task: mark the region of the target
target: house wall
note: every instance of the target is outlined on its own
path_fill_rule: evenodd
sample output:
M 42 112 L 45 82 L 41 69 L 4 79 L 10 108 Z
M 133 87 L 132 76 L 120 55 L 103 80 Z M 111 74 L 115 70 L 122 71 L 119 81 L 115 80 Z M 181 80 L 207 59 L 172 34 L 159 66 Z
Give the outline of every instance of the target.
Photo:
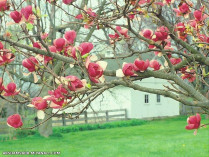
M 127 114 L 129 118 L 131 116 L 130 112 L 131 108 L 131 93 L 130 89 L 126 87 L 119 86 L 112 89 L 106 91 L 100 96 L 91 103 L 91 107 L 96 111 L 120 109 L 127 109 Z M 89 108 L 88 110 L 89 112 L 93 109 Z
M 179 102 L 176 101 L 167 97 L 161 96 L 160 97 L 160 103 L 157 102 L 157 95 L 133 90 L 132 88 L 131 91 L 131 99 L 132 103 L 130 111 L 131 115 L 130 119 L 131 118 L 146 118 L 155 117 L 172 116 L 179 115 Z M 139 81 L 136 83 L 149 88 L 162 89 L 163 87 L 162 83 L 163 84 L 166 85 L 170 85 L 165 81 L 160 79 L 149 78 L 141 81 Z M 145 94 L 149 95 L 149 103 L 145 103 Z
M 138 91 L 125 87 L 120 86 L 112 89 L 108 91 L 104 92 L 104 94 L 96 99 L 96 100 L 92 102 L 92 107 L 95 111 L 104 110 L 118 109 L 122 109 L 127 108 L 128 118 L 146 118 L 155 117 L 172 116 L 179 115 L 179 102 L 176 101 L 167 97 L 160 96 L 160 103 L 157 103 L 157 98 L 156 94 L 152 94 Z M 166 81 L 159 79 L 150 78 L 140 81 L 134 83 L 136 83 L 149 88 L 163 89 L 163 85 L 162 84 L 166 85 L 170 85 Z M 144 100 L 145 94 L 149 94 L 149 102 L 147 105 Z M 91 110 L 89 107 L 89 111 Z

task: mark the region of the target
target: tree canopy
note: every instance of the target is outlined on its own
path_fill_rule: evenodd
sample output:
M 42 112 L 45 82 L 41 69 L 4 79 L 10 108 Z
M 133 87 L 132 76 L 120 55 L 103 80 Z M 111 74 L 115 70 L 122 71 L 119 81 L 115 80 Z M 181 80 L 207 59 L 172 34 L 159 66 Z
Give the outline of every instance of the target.
M 51 126 L 43 124 L 50 121 L 54 114 L 50 110 L 55 109 L 62 111 L 68 108 L 73 108 L 82 103 L 85 103 L 74 118 L 77 117 L 88 108 L 92 101 L 108 89 L 118 86 L 124 86 L 140 91 L 162 95 L 173 99 L 185 105 L 201 107 L 207 115 L 209 112 L 209 99 L 208 101 L 209 86 L 209 4 L 207 0 L 108 0 L 60 0 L 0 0 L 0 95 L 3 100 L 16 104 L 23 104 L 34 108 L 37 112 L 38 117 L 44 120 L 32 128 L 39 126 L 45 128 Z M 164 85 L 163 89 L 150 88 L 140 85 L 136 81 L 151 77 L 168 81 L 170 85 Z M 15 128 L 25 128 L 18 113 L 8 117 L 8 124 Z M 198 129 L 200 126 L 200 116 L 199 115 L 190 118 L 188 129 Z M 108 64 L 107 60 L 111 60 L 117 63 L 117 68 L 113 70 Z M 134 61 L 130 63 L 125 62 L 121 65 L 121 60 L 125 60 L 129 57 L 135 57 Z M 153 56 L 152 58 L 144 59 L 148 56 Z

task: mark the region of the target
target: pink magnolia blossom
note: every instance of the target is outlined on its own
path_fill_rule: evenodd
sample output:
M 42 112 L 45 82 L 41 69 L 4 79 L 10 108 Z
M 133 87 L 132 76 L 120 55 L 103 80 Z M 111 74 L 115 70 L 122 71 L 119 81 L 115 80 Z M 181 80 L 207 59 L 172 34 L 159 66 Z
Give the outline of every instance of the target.
M 32 105 L 34 105 L 34 107 L 38 110 L 45 110 L 47 108 L 48 104 L 47 105 L 47 100 L 46 100 L 41 97 L 36 97 L 32 99 Z
M 81 52 L 84 50 L 79 46 L 77 47 L 69 46 L 66 50 L 66 56 L 70 55 L 71 56 L 75 59 L 77 59 L 76 52 L 76 51 Z M 82 54 L 81 53 L 81 55 L 82 55 Z
M 87 14 L 92 17 L 96 17 L 98 15 L 94 12 L 93 12 L 91 8 L 87 8 L 89 9 L 86 9 Z
M 209 43 L 209 36 L 207 36 L 203 34 L 199 34 L 198 37 L 200 40 L 200 41 L 204 42 Z
M 174 65 L 175 65 L 181 62 L 182 61 L 181 58 L 170 58 L 170 62 Z
M 63 3 L 66 4 L 70 4 L 74 1 L 72 0 L 63 0 Z
M 185 127 L 185 129 L 190 130 L 195 129 L 194 135 L 195 134 L 196 136 L 197 130 L 200 126 L 201 118 L 201 117 L 197 112 L 196 116 L 192 116 L 188 117 L 187 121 L 188 125 Z
M 196 74 L 185 73 L 184 72 L 181 76 L 182 79 L 186 79 L 190 82 L 194 82 L 196 79 Z
M 54 43 L 53 41 L 55 48 L 56 46 L 57 51 L 59 51 L 59 52 L 63 50 L 66 44 L 66 40 L 64 38 L 60 38 L 55 40 L 54 39 Z
M 94 12 L 93 12 L 91 8 L 84 8 L 85 12 L 86 10 L 85 16 L 84 14 L 80 14 L 75 17 L 76 19 L 85 20 L 83 21 L 87 24 L 84 25 L 84 28 L 88 28 L 87 29 L 92 25 L 94 24 L 94 20 L 97 16 L 98 15 Z
M 1 51 L 4 47 L 1 41 L 0 43 L 0 49 Z
M 149 66 L 149 60 L 148 59 L 145 61 L 137 59 L 134 61 L 135 69 L 135 71 L 139 71 L 142 72 L 146 71 Z
M 33 47 L 40 49 L 41 49 L 41 46 L 39 42 L 34 42 L 33 45 Z
M 83 19 L 83 15 L 82 14 L 78 14 L 75 18 L 77 19 L 81 19 L 79 20 Z
M 167 27 L 163 26 L 159 27 L 155 33 L 155 36 L 153 40 L 156 42 L 159 41 L 163 41 L 167 39 L 168 37 L 168 32 L 169 32 Z
M 16 22 L 14 23 L 19 23 L 20 22 L 22 18 L 22 14 L 18 11 L 14 11 L 10 13 L 10 17 Z
M 10 116 L 7 118 L 7 124 L 12 127 L 16 128 L 20 128 L 23 124 L 21 117 L 19 114 L 15 114 Z
M 10 9 L 9 8 L 8 3 L 7 5 L 7 0 L 0 0 L 0 12 L 3 11 Z
M 76 37 L 76 33 L 73 29 L 72 31 L 69 31 L 65 33 L 65 39 L 70 43 L 68 44 L 73 44 Z
M 140 5 L 148 3 L 150 3 L 150 0 L 141 0 L 137 3 Z
M 149 29 L 144 29 L 146 30 L 143 30 L 141 34 L 142 34 L 142 36 L 148 39 L 152 39 L 153 33 L 153 31 Z
M 129 13 L 128 16 L 130 20 L 133 20 L 135 17 L 135 13 Z
M 57 51 L 56 47 L 54 46 L 49 46 L 50 53 L 51 52 L 52 52 L 56 53 Z
M 1 93 L 4 89 L 3 83 L 3 79 L 4 78 L 0 77 L 0 95 Z
M 128 63 L 124 64 L 124 65 L 122 69 L 123 72 L 125 76 L 136 76 L 135 72 L 135 68 L 133 63 Z
M 87 68 L 89 76 L 92 82 L 97 83 L 99 83 L 99 80 L 98 79 L 103 75 L 103 71 L 102 67 L 98 64 L 94 63 L 89 63 L 88 68 Z
M 26 20 L 29 20 L 29 17 L 33 14 L 32 10 L 32 6 L 30 4 L 29 6 L 25 6 L 27 7 L 21 9 L 21 12 L 23 16 L 24 16 Z
M 175 0 L 163 0 L 163 3 L 166 4 L 170 5 L 170 4 L 174 3 Z
M 155 71 L 159 70 L 161 66 L 159 62 L 156 60 L 152 60 L 151 59 L 150 64 L 149 66 L 155 70 L 153 71 Z
M 5 91 L 4 96 L 11 96 L 18 95 L 20 91 L 21 90 L 17 90 L 16 88 L 16 84 L 12 82 L 8 84 L 6 88 L 4 86 L 4 93 Z
M 181 22 L 176 25 L 176 30 L 181 32 L 185 32 L 186 28 L 184 23 Z
M 43 40 L 47 39 L 48 35 L 48 33 L 42 33 L 41 36 L 42 41 Z
M 201 23 L 202 22 L 208 17 L 207 15 L 203 13 L 204 9 L 204 7 L 201 7 L 200 10 L 195 10 L 193 14 L 195 18 L 196 21 Z
M 122 29 L 120 26 L 116 26 L 116 30 L 123 36 L 126 38 L 129 38 L 128 33 L 128 29 L 124 28 L 126 29 Z M 116 39 L 120 37 L 118 33 L 117 32 L 114 34 L 109 34 L 109 37 L 112 39 Z
M 0 66 L 3 65 L 11 63 L 13 60 L 14 62 L 15 56 L 13 53 L 7 52 L 0 52 Z M 5 51 L 7 51 L 6 49 Z
M 26 68 L 27 68 L 29 72 L 33 72 L 37 70 L 39 68 L 35 65 L 38 65 L 38 62 L 36 58 L 32 56 L 32 57 L 27 58 L 22 61 L 22 65 Z
M 84 87 L 84 86 L 81 80 L 75 76 L 70 75 L 65 77 L 68 81 L 69 79 L 68 87 L 71 91 L 75 91 Z
M 62 106 L 63 106 L 65 102 L 65 98 L 68 93 L 68 92 L 64 87 L 63 89 L 62 85 L 59 85 L 58 88 L 52 91 L 48 91 L 48 92 L 50 95 L 50 97 L 45 100 L 47 100 L 52 101 L 53 105 L 50 105 L 50 107 L 55 108 L 62 108 Z
M 93 48 L 94 47 L 92 43 L 88 42 L 83 42 L 85 43 L 81 43 L 79 46 L 82 50 L 81 49 L 81 54 L 82 56 L 90 52 Z
M 182 3 L 182 5 L 181 3 L 178 9 L 175 8 L 174 10 L 177 14 L 177 16 L 182 16 L 182 15 L 186 17 L 187 17 L 190 12 L 191 12 L 188 5 L 186 3 Z

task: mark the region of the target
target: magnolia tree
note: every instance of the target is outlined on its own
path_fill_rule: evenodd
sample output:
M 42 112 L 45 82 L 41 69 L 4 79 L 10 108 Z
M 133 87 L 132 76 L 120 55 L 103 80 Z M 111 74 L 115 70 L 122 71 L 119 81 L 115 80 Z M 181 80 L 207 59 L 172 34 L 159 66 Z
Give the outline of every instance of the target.
M 11 103 L 25 104 L 29 107 L 33 107 L 37 112 L 38 119 L 42 119 L 37 125 L 30 128 L 25 127 L 21 119 L 21 115 L 15 114 L 8 117 L 7 122 L 9 126 L 22 129 L 32 129 L 39 126 L 41 135 L 48 136 L 51 132 L 51 118 L 58 112 L 84 104 L 77 112 L 68 118 L 78 118 L 80 114 L 88 108 L 92 101 L 108 89 L 118 86 L 125 86 L 140 91 L 162 95 L 173 99 L 185 105 L 203 108 L 203 114 L 209 114 L 209 101 L 207 97 L 209 86 L 209 17 L 209 4 L 207 0 L 196 1 L 188 0 L 105 0 L 96 2 L 87 0 L 83 1 L 75 0 L 49 0 L 45 1 L 33 0 L 0 0 L 0 18 L 1 22 L 0 33 L 0 67 L 1 71 L 0 86 L 0 92 L 1 98 Z M 151 77 L 166 80 L 170 83 L 170 87 L 165 85 L 163 89 L 149 88 L 139 85 L 134 81 L 145 79 Z M 104 60 L 111 59 L 117 61 L 131 56 L 135 57 L 135 62 L 129 63 L 119 64 L 118 70 L 113 70 L 106 68 L 108 64 Z M 33 97 L 18 86 L 17 81 L 29 82 L 39 87 L 40 91 Z M 201 125 L 201 116 L 199 114 L 188 118 L 186 129 L 197 129 L 208 124 Z M 105 57 L 100 54 L 98 45 L 106 45 L 112 48 L 112 57 Z M 141 54 L 153 53 L 156 57 L 152 60 L 144 60 Z M 121 45 L 122 41 L 126 53 L 118 55 L 118 45 Z M 103 39 L 95 35 L 97 31 L 103 32 Z M 23 70 L 13 70 L 17 65 L 23 67 Z M 105 80 L 106 76 L 114 78 L 109 81 Z M 52 109 L 58 109 L 56 113 L 52 113 Z M 158 58 L 162 58 L 164 63 L 159 62 Z M 136 46 L 142 45 L 140 51 Z M 78 71 L 72 75 L 71 70 Z M 105 48 L 102 52 L 106 53 Z

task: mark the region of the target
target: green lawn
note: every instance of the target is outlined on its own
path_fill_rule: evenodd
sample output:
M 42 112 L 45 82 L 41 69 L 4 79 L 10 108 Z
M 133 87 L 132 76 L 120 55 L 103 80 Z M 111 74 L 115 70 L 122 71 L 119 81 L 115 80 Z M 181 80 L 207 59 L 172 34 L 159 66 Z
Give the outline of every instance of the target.
M 142 157 L 174 157 L 209 157 L 209 128 L 203 128 L 199 129 L 196 136 L 193 135 L 193 131 L 188 131 L 184 129 L 186 122 L 186 117 L 181 118 L 177 118 L 161 120 L 157 120 L 149 122 L 140 126 L 123 127 L 119 128 L 105 129 L 89 131 L 72 132 L 72 133 L 63 134 L 62 133 L 63 137 L 59 137 L 41 138 L 37 136 L 32 136 L 25 138 L 17 140 L 2 142 L 0 144 L 0 157 L 3 151 L 60 151 L 62 155 L 53 155 L 54 157 L 58 156 L 67 157 L 126 157 L 133 157 L 137 156 Z M 202 123 L 208 123 L 208 120 L 203 120 Z M 50 154 L 45 156 L 50 157 Z M 44 156 L 42 155 L 35 155 L 38 156 Z M 15 155 L 16 157 L 19 155 Z

